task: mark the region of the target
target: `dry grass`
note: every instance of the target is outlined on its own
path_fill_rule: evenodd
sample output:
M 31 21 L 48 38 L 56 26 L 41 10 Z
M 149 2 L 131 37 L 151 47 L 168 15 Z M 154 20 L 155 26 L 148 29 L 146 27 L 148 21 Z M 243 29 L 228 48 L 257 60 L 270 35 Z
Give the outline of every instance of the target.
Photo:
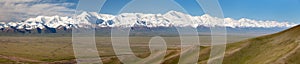
M 33 36 L 21 36 L 17 37 L 11 36 L 3 36 L 1 37 L 0 38 L 0 55 L 9 56 L 11 56 L 23 58 L 45 62 L 51 62 L 65 60 L 70 60 L 74 59 L 73 48 L 72 49 L 71 37 L 57 37 L 53 36 L 49 37 Z M 103 57 L 108 57 L 115 56 L 113 49 L 111 45 L 110 37 L 96 37 L 97 46 L 99 51 L 99 54 Z M 130 43 L 134 52 L 134 53 L 138 54 L 147 53 L 149 50 L 147 45 L 151 37 L 130 37 Z M 177 46 L 181 45 L 180 44 L 180 39 L 177 37 L 164 37 L 165 41 L 166 41 L 169 48 L 170 49 L 177 49 Z M 249 38 L 252 36 L 230 36 L 229 42 L 239 41 L 240 40 Z M 209 36 L 200 36 L 199 38 L 201 42 L 206 44 L 211 41 Z M 10 62 L 8 59 L 8 61 L 0 59 L 3 62 L 0 62 L 1 63 L 6 62 Z

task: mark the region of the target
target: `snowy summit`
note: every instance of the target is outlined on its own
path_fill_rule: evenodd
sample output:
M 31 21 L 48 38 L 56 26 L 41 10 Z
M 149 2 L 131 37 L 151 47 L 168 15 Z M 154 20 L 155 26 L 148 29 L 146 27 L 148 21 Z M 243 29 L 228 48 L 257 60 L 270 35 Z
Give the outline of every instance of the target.
M 39 16 L 35 18 L 30 18 L 24 21 L 18 22 L 10 22 L 6 23 L 4 22 L 0 22 L 0 29 L 14 27 L 17 29 L 37 29 L 35 28 L 44 29 L 45 27 L 54 28 L 62 27 L 69 28 L 79 28 L 100 27 L 134 27 L 138 26 L 151 27 L 195 27 L 201 26 L 210 27 L 219 26 L 235 28 L 242 27 L 257 27 L 262 28 L 283 27 L 291 27 L 297 25 L 290 23 L 286 22 L 270 21 L 261 21 L 248 19 L 244 18 L 237 20 L 230 18 L 219 18 L 211 16 L 207 14 L 205 14 L 201 16 L 193 16 L 183 13 L 175 11 L 170 11 L 164 14 L 154 14 L 132 13 L 123 13 L 118 15 L 100 14 L 93 12 L 83 12 L 80 14 L 74 17 L 49 16 Z

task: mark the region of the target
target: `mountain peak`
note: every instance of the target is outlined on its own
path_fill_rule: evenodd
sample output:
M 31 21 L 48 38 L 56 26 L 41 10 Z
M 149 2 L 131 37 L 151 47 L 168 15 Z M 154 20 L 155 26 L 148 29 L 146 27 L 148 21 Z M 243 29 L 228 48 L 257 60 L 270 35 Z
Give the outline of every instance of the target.
M 166 13 L 165 14 L 178 15 L 187 15 L 185 13 L 172 10 Z
M 58 26 L 71 27 L 84 27 L 91 26 L 98 27 L 96 26 L 105 27 L 132 27 L 137 26 L 156 27 L 161 27 L 159 26 L 168 27 L 172 26 L 183 27 L 196 27 L 200 26 L 211 27 L 217 26 L 232 27 L 232 28 L 239 27 L 259 27 L 263 28 L 278 27 L 291 27 L 296 25 L 291 23 L 286 22 L 268 21 L 258 21 L 244 18 L 237 20 L 230 18 L 220 18 L 214 17 L 208 14 L 205 14 L 201 16 L 192 16 L 181 12 L 175 11 L 170 11 L 166 13 L 162 15 L 163 14 L 153 14 L 133 13 L 123 13 L 119 15 L 99 14 L 96 12 L 83 12 L 77 16 L 75 17 L 70 17 L 50 16 L 39 16 L 35 18 L 30 18 L 28 19 L 24 22 L 19 22 L 17 26 L 34 27 L 42 25 L 53 28 L 57 28 Z M 220 20 L 225 20 L 224 24 L 219 22 L 221 22 Z M 4 25 L 4 24 L 0 24 L 3 27 L 7 25 Z
M 211 15 L 207 14 L 203 14 L 201 17 L 209 18 L 213 18 Z
M 172 10 L 170 11 L 169 11 L 165 14 L 170 13 L 181 13 L 183 12 L 179 12 L 177 11 Z

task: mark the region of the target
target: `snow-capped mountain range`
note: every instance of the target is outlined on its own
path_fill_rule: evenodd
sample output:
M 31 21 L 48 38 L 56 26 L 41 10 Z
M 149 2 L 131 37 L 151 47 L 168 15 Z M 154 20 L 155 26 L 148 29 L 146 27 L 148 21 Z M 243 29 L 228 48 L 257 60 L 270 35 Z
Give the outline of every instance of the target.
M 237 20 L 230 18 L 221 18 L 213 17 L 207 14 L 205 14 L 201 16 L 193 16 L 183 13 L 175 11 L 170 11 L 164 14 L 154 14 L 132 13 L 123 13 L 119 15 L 100 14 L 93 12 L 83 12 L 80 14 L 76 16 L 72 17 L 50 16 L 39 16 L 35 18 L 30 18 L 24 21 L 16 22 L 0 22 L 0 29 L 11 28 L 20 29 L 24 29 L 28 30 L 35 29 L 56 28 L 63 27 L 68 29 L 73 28 L 81 28 L 100 27 L 98 28 L 105 27 L 137 27 L 141 26 L 146 27 L 196 27 L 194 28 L 201 26 L 210 27 L 219 26 L 235 28 L 244 27 L 255 27 L 262 28 L 283 27 L 291 27 L 297 25 L 292 23 L 287 22 L 267 21 L 260 21 L 248 19 L 244 18 Z M 225 21 L 223 24 L 223 20 Z

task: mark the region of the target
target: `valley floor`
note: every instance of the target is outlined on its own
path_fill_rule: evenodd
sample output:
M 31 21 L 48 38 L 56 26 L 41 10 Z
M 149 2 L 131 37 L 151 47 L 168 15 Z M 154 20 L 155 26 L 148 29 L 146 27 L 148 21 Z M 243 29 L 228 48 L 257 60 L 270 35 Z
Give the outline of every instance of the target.
M 72 45 L 72 37 L 59 37 L 51 36 L 47 37 L 37 36 L 1 36 L 0 39 L 0 64 L 3 63 L 50 63 L 57 62 L 70 61 L 70 60 L 74 62 L 74 55 Z M 134 53 L 136 54 L 140 54 L 149 52 L 148 47 L 148 41 L 152 38 L 150 37 L 130 37 L 130 43 Z M 114 52 L 113 51 L 110 39 L 110 37 L 96 37 L 96 41 L 99 53 L 102 57 L 106 57 L 115 56 Z M 169 49 L 178 48 L 177 46 L 180 46 L 180 41 L 179 37 L 163 37 L 167 43 Z M 228 42 L 235 42 L 253 37 L 255 36 L 228 36 Z M 199 36 L 200 42 L 201 42 L 203 46 L 208 46 L 210 41 L 211 36 Z

